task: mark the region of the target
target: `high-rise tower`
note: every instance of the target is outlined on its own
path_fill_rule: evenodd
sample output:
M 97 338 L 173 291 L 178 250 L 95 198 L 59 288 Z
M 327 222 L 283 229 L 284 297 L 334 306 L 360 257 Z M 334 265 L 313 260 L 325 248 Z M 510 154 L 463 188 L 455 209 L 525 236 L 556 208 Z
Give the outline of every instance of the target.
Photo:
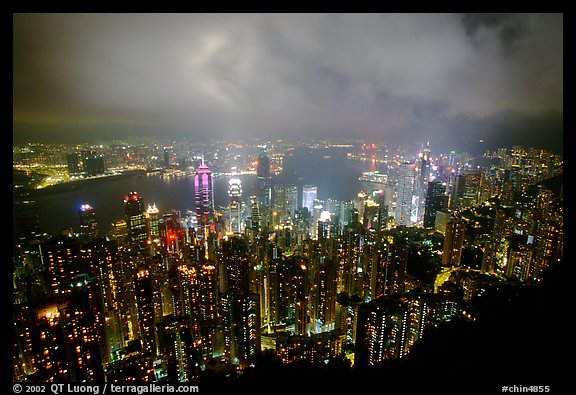
M 200 239 L 205 239 L 210 230 L 210 225 L 213 225 L 214 204 L 213 181 L 212 176 L 212 172 L 204 162 L 204 158 L 202 158 L 202 163 L 196 170 L 196 174 L 194 179 L 195 187 L 195 200 L 197 224 L 197 237 Z
M 289 219 L 293 218 L 298 208 L 298 203 L 297 199 L 298 191 L 296 185 L 283 185 L 275 185 L 273 189 L 274 193 L 274 209 L 277 213 L 280 222 L 284 223 Z
M 146 218 L 144 204 L 142 197 L 139 196 L 137 192 L 131 192 L 124 197 L 124 209 L 126 217 L 126 221 L 129 241 L 132 246 L 137 246 L 144 247 L 147 239 L 147 233 Z
M 257 189 L 260 214 L 264 221 L 263 225 L 266 226 L 271 205 L 271 193 L 272 195 L 271 186 L 270 159 L 265 152 L 262 152 L 258 158 L 257 171 Z
M 97 237 L 98 233 L 98 229 L 97 225 L 96 216 L 94 208 L 87 204 L 83 204 L 79 210 L 80 228 L 80 233 L 82 237 L 88 240 Z
M 241 226 L 242 222 L 241 217 L 242 207 L 242 203 L 241 199 L 242 195 L 242 189 L 241 180 L 238 178 L 234 177 L 229 180 L 228 192 L 229 200 L 229 232 L 238 235 L 241 233 Z
M 156 356 L 157 336 L 154 317 L 153 302 L 152 278 L 149 270 L 143 269 L 137 272 L 135 282 L 136 298 L 138 310 L 138 319 L 140 326 L 140 335 L 143 348 L 145 352 Z
M 442 265 L 447 266 L 460 266 L 462 252 L 464 240 L 465 226 L 464 222 L 453 216 L 447 223 L 442 258 Z
M 309 213 L 312 213 L 314 202 L 317 198 L 317 194 L 318 190 L 316 185 L 306 185 L 303 187 L 302 206 L 307 208 Z
M 417 202 L 414 202 L 415 198 L 414 191 L 416 175 L 415 172 L 415 164 L 410 162 L 402 162 L 400 165 L 397 190 L 397 196 L 395 218 L 396 223 L 400 225 L 409 225 L 415 222 L 413 218 L 418 216 L 413 214 L 412 209 L 415 204 L 417 208 Z
M 426 188 L 430 174 L 431 167 L 430 162 L 430 154 L 431 152 L 429 142 L 427 142 L 426 148 L 423 150 L 420 163 L 420 180 L 422 187 Z
M 148 226 L 149 238 L 151 239 L 155 239 L 159 237 L 159 210 L 154 203 L 151 207 L 149 204 L 146 213 L 146 218 Z
M 436 181 L 428 183 L 425 203 L 424 220 L 424 227 L 429 228 L 435 227 L 436 211 L 443 211 L 447 208 L 448 202 L 448 195 L 446 195 L 446 185 Z

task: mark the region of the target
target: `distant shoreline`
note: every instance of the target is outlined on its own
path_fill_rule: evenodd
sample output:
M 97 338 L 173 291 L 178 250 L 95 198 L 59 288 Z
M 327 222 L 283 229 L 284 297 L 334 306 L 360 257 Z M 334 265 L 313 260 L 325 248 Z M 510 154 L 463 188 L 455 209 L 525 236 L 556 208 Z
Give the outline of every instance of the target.
M 21 188 L 19 191 L 15 190 L 20 197 L 32 197 L 46 195 L 56 193 L 67 192 L 80 189 L 87 185 L 121 178 L 128 178 L 136 176 L 142 176 L 146 174 L 146 170 L 137 169 L 135 170 L 126 170 L 121 173 L 98 177 L 92 177 L 56 184 L 40 189 Z

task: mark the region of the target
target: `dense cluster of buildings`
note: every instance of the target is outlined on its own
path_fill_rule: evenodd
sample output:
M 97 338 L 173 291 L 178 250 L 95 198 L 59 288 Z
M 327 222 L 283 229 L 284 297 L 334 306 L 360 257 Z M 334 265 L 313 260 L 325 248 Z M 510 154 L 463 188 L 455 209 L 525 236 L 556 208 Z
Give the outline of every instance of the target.
M 86 204 L 79 209 L 79 232 L 56 235 L 23 233 L 14 249 L 13 372 L 14 380 L 65 381 L 193 381 L 207 371 L 239 374 L 256 363 L 262 350 L 273 350 L 285 365 L 301 360 L 315 365 L 341 355 L 359 368 L 405 357 L 430 326 L 455 318 L 475 319 L 466 307 L 487 289 L 503 283 L 528 284 L 538 282 L 545 270 L 563 259 L 563 184 L 552 182 L 562 174 L 561 160 L 542 150 L 528 150 L 517 147 L 488 155 L 491 165 L 473 167 L 450 156 L 433 158 L 428 146 L 414 159 L 390 160 L 385 177 L 376 177 L 353 201 L 319 200 L 317 185 L 304 185 L 300 195 L 296 185 L 273 184 L 268 152 L 260 151 L 256 165 L 257 185 L 253 195 L 245 196 L 241 181 L 232 171 L 228 185 L 228 205 L 223 211 L 214 205 L 213 171 L 203 157 L 195 168 L 195 215 L 184 216 L 178 211 L 162 212 L 136 191 L 124 191 L 124 217 L 115 222 L 109 235 L 98 235 L 98 209 Z M 67 158 L 69 172 L 99 173 L 103 159 L 91 151 Z M 170 163 L 168 150 L 164 162 Z

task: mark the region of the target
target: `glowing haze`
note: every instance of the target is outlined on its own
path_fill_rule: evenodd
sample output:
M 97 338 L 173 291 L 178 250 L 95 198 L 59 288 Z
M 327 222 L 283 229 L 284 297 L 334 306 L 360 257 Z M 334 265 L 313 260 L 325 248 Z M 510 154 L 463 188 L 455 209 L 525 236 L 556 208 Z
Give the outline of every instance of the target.
M 435 140 L 451 141 L 455 146 L 484 140 L 488 144 L 543 144 L 548 148 L 561 151 L 563 107 L 563 14 L 80 14 L 13 14 L 13 55 L 14 140 L 78 141 L 138 134 L 198 138 L 218 136 L 232 138 L 247 136 L 270 138 L 305 135 L 330 136 L 355 136 L 400 142 Z

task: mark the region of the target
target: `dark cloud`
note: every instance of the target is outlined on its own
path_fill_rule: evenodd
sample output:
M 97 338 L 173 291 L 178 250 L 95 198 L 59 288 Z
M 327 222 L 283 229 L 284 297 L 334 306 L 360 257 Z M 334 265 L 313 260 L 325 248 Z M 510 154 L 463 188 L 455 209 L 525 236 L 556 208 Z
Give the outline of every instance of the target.
M 76 134 L 123 135 L 127 133 L 203 136 L 277 136 L 321 134 L 357 135 L 384 139 L 427 139 L 466 140 L 465 136 L 486 135 L 487 139 L 504 138 L 507 132 L 549 114 L 563 114 L 563 18 L 561 14 L 110 14 L 14 14 L 14 138 Z M 551 122 L 556 129 L 548 134 L 561 142 L 562 124 Z

